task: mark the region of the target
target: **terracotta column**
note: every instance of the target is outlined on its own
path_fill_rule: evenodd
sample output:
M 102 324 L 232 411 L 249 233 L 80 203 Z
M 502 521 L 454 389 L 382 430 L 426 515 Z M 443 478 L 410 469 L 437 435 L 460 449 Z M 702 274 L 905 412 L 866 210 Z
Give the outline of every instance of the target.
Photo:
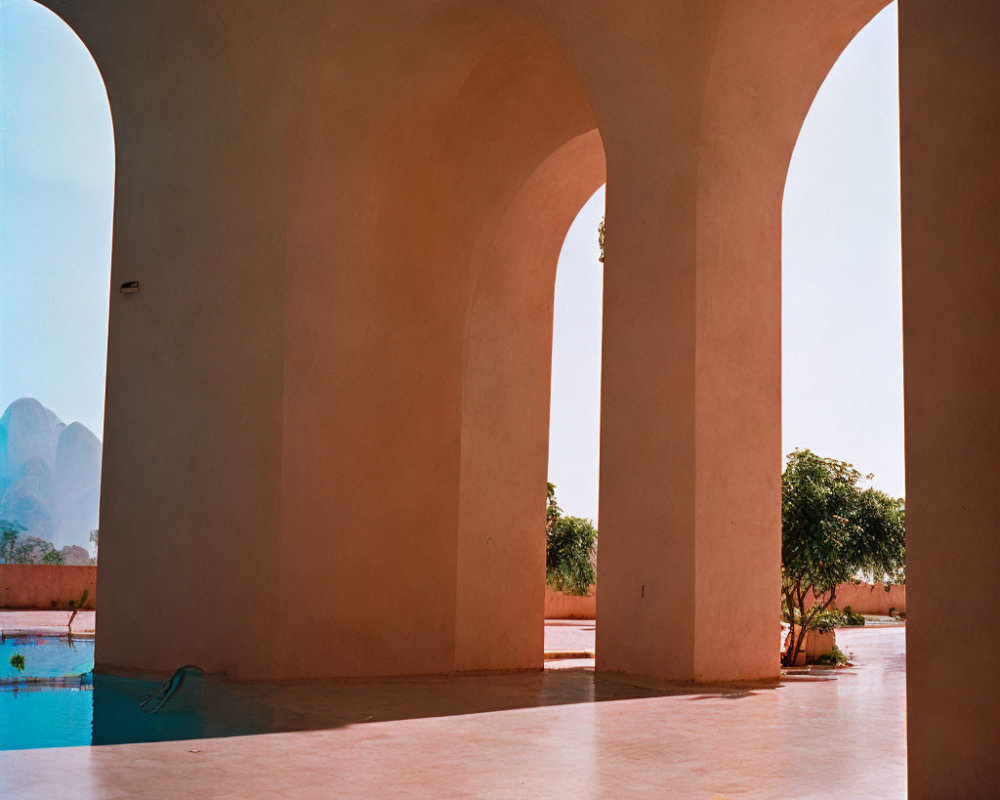
M 682 5 L 684 20 L 664 21 L 658 31 L 683 30 L 683 37 L 647 51 L 634 46 L 615 62 L 620 71 L 657 77 L 629 87 L 624 109 L 607 96 L 595 102 L 607 151 L 608 173 L 601 451 L 601 514 L 597 646 L 598 667 L 680 681 L 704 682 L 772 678 L 778 675 L 778 604 L 780 549 L 780 399 L 781 205 L 786 172 L 801 125 L 820 85 L 848 41 L 885 4 L 880 0 L 860 0 L 821 8 L 777 2 L 729 3 L 721 7 Z
M 904 0 L 900 5 L 901 130 L 908 569 L 907 651 L 909 798 L 996 798 L 1000 781 L 1000 690 L 987 672 L 1000 658 L 1000 627 L 994 587 L 1000 567 L 1000 460 L 1000 147 L 1000 7 L 990 0 L 968 0 L 945 4 L 931 0 Z
M 599 668 L 681 681 L 737 680 L 777 676 L 778 527 L 780 318 L 777 236 L 771 258 L 741 272 L 733 271 L 736 252 L 705 254 L 696 239 L 698 198 L 690 173 L 673 182 L 652 179 L 640 160 L 623 168 L 609 160 L 602 411 L 601 518 L 597 651 Z M 631 195 L 643 186 L 642 201 Z M 627 201 L 633 212 L 622 213 Z

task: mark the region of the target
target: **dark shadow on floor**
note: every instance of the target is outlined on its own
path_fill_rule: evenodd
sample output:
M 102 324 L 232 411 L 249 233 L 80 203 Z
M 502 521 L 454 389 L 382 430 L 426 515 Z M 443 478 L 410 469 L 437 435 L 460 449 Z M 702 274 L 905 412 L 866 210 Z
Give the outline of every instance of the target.
M 314 730 L 384 721 L 453 716 L 578 703 L 604 702 L 675 695 L 744 697 L 778 687 L 776 683 L 738 686 L 642 685 L 623 676 L 598 676 L 588 668 L 482 675 L 413 677 L 356 681 L 305 681 L 286 683 L 233 683 L 217 677 L 191 676 L 166 706 L 156 714 L 143 713 L 140 703 L 156 689 L 157 683 L 97 673 L 93 682 L 93 745 L 250 735 L 265 733 Z

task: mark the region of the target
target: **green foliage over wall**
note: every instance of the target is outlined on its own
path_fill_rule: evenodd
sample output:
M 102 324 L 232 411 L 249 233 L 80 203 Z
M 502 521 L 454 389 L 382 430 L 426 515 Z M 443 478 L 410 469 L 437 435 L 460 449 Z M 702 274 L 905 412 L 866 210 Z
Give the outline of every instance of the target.
M 571 516 L 563 516 L 555 498 L 555 486 L 549 482 L 546 521 L 546 583 L 554 589 L 567 594 L 585 596 L 596 581 L 595 561 L 598 532 L 590 520 Z

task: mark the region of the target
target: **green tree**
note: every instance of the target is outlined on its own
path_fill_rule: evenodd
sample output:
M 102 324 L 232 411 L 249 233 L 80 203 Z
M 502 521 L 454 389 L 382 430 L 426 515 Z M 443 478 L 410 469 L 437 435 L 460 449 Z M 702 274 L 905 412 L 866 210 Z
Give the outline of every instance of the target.
M 782 614 L 790 626 L 789 644 L 783 660 L 784 666 L 793 665 L 803 644 L 806 631 L 815 628 L 825 610 L 835 602 L 837 585 L 861 577 L 876 582 L 905 583 L 905 514 L 903 502 L 873 488 L 861 489 L 862 475 L 851 464 L 819 456 L 808 450 L 797 450 L 790 455 L 782 480 Z
M 562 511 L 557 502 L 555 491 L 555 485 L 548 481 L 547 486 L 546 532 L 547 534 L 551 531 L 553 524 L 562 516 Z
M 14 563 L 14 559 L 17 548 L 18 536 L 26 529 L 21 524 L 3 519 L 0 522 L 0 561 L 6 564 L 10 564 Z
M 590 587 L 596 580 L 596 572 L 594 564 L 598 532 L 590 520 L 563 515 L 555 497 L 555 486 L 548 482 L 548 496 L 546 520 L 546 582 L 554 589 L 568 594 L 587 595 Z

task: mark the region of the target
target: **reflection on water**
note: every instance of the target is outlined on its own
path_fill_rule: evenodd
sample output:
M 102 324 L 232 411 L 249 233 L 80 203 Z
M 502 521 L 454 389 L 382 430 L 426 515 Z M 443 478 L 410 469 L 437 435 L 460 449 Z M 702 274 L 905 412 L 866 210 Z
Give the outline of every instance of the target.
M 145 705 L 156 713 L 144 710 L 143 702 L 157 693 L 163 682 L 94 673 L 94 639 L 21 635 L 0 637 L 0 750 L 163 741 L 253 734 L 281 730 L 307 729 L 347 721 L 325 715 L 321 721 L 308 714 L 258 701 L 254 690 L 191 672 L 167 702 Z M 12 655 L 22 655 L 25 667 L 21 671 L 10 663 Z
M 41 679 L 74 678 L 90 673 L 94 664 L 94 639 L 90 638 L 44 635 L 18 634 L 14 635 L 0 635 L 0 685 Z M 16 655 L 22 656 L 24 665 L 20 671 L 11 662 L 11 658 Z
M 90 744 L 93 714 L 92 673 L 94 661 L 94 640 L 89 638 L 26 635 L 0 636 L 0 750 Z

